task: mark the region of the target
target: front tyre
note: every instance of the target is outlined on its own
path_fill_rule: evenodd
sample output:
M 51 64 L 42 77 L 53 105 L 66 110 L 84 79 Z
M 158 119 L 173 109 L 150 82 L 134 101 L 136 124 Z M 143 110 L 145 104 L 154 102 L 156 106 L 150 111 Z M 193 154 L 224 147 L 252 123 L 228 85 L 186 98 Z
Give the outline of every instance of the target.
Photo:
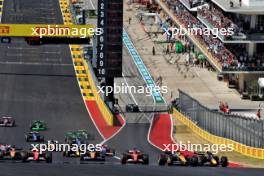
M 149 159 L 148 155 L 143 155 L 142 160 L 143 158 L 143 163 L 144 165 L 148 165 L 149 163 Z
M 121 164 L 126 164 L 127 162 L 127 156 L 123 156 L 123 158 L 121 160 Z

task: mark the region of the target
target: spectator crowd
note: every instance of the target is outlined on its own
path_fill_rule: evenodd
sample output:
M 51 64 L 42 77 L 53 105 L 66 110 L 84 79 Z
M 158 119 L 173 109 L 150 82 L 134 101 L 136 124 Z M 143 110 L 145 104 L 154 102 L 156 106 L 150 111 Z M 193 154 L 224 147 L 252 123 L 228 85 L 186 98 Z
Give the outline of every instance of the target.
M 243 48 L 243 52 L 233 52 L 237 54 L 236 55 L 232 52 L 218 39 L 212 35 L 204 35 L 198 34 L 194 36 L 207 50 L 222 66 L 223 70 L 227 70 L 236 71 L 236 70 L 243 71 L 264 71 L 264 54 L 262 53 L 253 57 L 248 57 L 245 53 Z M 202 29 L 206 28 L 200 21 L 189 12 L 179 0 L 163 0 L 166 4 L 169 9 L 172 10 L 177 19 L 181 22 L 184 27 L 188 29 L 193 28 L 197 28 Z M 238 32 L 242 30 L 230 20 L 225 17 L 220 11 L 204 7 L 208 9 L 203 9 L 198 12 L 212 23 L 213 23 L 215 27 L 220 28 L 226 28 L 230 27 L 234 28 Z M 172 25 L 174 24 L 171 18 L 167 16 L 167 22 Z
M 226 29 L 227 32 L 228 28 L 232 29 L 232 30 L 236 35 L 238 32 L 242 32 L 243 30 L 240 26 L 240 29 L 232 20 L 227 17 L 217 8 L 211 4 L 207 5 L 209 6 L 203 6 L 202 8 L 198 8 L 198 9 L 197 13 L 199 14 L 197 15 L 202 17 L 216 28 L 221 29 Z

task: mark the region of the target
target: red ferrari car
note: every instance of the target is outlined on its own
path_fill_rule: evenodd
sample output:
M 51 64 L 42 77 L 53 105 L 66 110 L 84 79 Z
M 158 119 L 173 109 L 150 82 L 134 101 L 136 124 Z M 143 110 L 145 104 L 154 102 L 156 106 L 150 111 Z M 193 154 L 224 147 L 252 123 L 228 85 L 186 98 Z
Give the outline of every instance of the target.
M 43 152 L 41 153 L 37 150 L 32 150 L 34 151 L 30 150 L 32 151 L 27 152 L 25 157 L 23 159 L 24 162 L 30 161 L 34 161 L 38 162 L 40 161 L 44 161 L 48 163 L 51 163 L 52 161 L 52 153 L 48 152 Z
M 145 164 L 145 165 L 149 164 L 149 156 L 146 154 L 145 154 L 139 150 L 135 149 L 131 150 L 129 150 L 124 153 L 123 154 L 123 158 L 122 156 L 121 163 L 124 164 L 128 163 L 141 164 Z

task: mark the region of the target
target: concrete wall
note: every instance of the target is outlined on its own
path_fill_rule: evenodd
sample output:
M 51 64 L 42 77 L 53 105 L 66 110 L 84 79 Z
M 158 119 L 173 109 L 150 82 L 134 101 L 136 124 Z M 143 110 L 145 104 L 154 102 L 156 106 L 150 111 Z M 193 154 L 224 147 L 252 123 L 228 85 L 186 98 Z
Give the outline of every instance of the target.
M 242 3 L 247 6 L 264 6 L 264 0 L 242 0 Z
M 264 77 L 264 74 L 239 74 L 238 85 L 239 83 L 238 88 L 239 92 L 243 92 L 244 90 L 245 83 L 248 87 L 249 86 L 251 82 L 255 80 L 256 80 L 257 82 L 260 77 Z

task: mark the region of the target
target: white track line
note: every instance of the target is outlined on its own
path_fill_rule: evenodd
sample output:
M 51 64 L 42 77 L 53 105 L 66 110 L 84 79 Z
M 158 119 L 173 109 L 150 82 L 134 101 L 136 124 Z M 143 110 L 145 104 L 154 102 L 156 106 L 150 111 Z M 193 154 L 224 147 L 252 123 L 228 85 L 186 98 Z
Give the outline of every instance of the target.
M 90 3 L 93 9 L 95 10 L 95 7 L 92 1 L 93 0 L 90 0 Z
M 153 143 L 152 142 L 150 139 L 150 135 L 153 124 L 153 120 L 154 122 L 155 114 L 153 118 L 152 118 L 148 132 L 148 134 L 147 139 L 150 144 L 160 150 L 161 150 L 163 149 Z

